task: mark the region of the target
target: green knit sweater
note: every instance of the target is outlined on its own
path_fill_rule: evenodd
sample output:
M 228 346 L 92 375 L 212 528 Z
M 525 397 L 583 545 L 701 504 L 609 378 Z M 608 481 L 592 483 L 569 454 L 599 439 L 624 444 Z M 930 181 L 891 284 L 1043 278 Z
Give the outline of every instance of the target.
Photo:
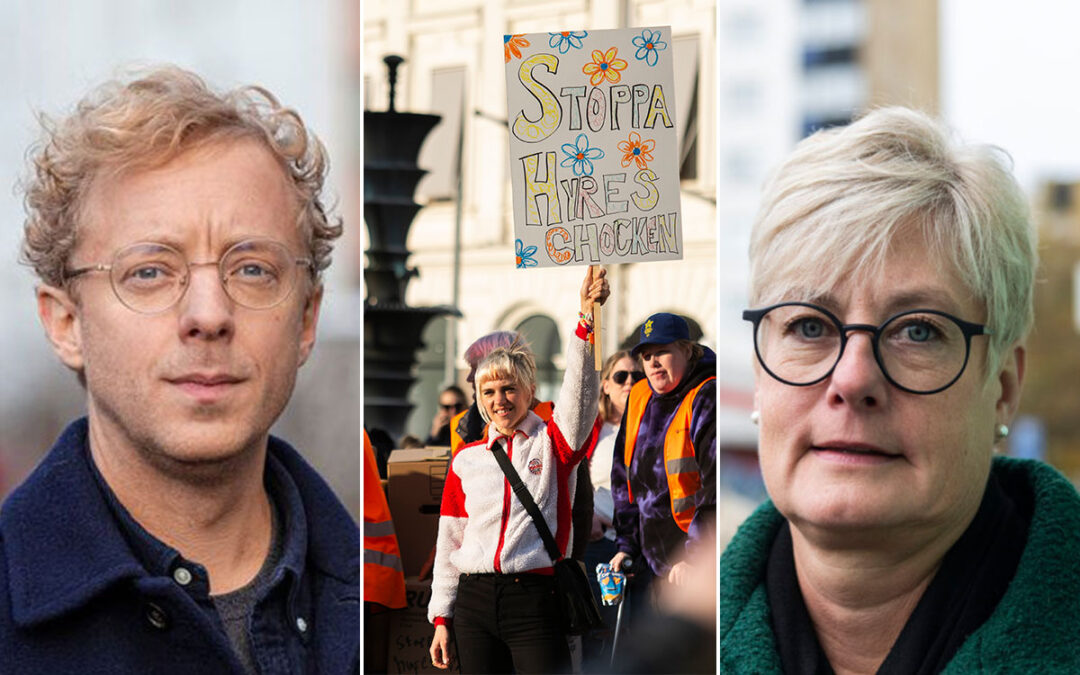
M 1031 519 L 1028 540 L 1014 578 L 992 616 L 965 641 L 944 672 L 949 674 L 988 673 L 1080 673 L 1080 497 L 1074 487 L 1056 470 L 1040 462 L 999 457 L 994 459 L 992 470 L 1007 494 L 1014 498 L 1022 514 L 1029 505 Z M 766 562 L 774 537 L 784 519 L 770 502 L 765 503 L 745 521 L 719 560 L 720 594 L 718 633 L 721 673 L 782 673 L 782 667 L 775 643 L 764 580 Z

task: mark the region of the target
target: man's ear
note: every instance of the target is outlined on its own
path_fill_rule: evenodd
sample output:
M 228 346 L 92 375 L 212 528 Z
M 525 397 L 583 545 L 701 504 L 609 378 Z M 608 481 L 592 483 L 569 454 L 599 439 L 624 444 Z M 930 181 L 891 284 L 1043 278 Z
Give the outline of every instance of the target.
M 315 344 L 316 331 L 324 288 L 320 283 L 310 294 L 303 311 L 300 339 L 299 361 L 297 366 L 302 366 L 307 360 Z
M 1022 344 L 1017 344 L 1005 354 L 997 378 L 1000 385 L 1001 393 L 996 403 L 996 415 L 998 424 L 1010 424 L 1018 408 L 1026 362 L 1026 350 Z
M 81 345 L 80 319 L 77 304 L 69 292 L 63 289 L 42 283 L 36 290 L 39 317 L 54 351 L 65 365 L 75 371 L 83 371 L 84 361 Z

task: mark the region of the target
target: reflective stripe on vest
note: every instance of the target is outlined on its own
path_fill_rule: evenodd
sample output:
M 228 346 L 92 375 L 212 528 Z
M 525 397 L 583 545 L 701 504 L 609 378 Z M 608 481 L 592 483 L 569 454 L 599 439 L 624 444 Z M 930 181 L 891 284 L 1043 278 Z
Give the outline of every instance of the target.
M 405 606 L 405 585 L 403 566 L 390 512 L 381 485 L 370 440 L 365 430 L 363 436 L 365 457 L 364 476 L 364 512 L 363 535 L 364 561 L 364 601 L 378 603 L 390 608 L 401 608 Z
M 696 494 L 701 487 L 700 468 L 697 463 L 690 428 L 693 402 L 701 387 L 716 377 L 709 377 L 691 390 L 683 399 L 669 423 L 664 440 L 664 463 L 671 503 L 671 510 L 676 524 L 684 531 L 688 531 L 696 509 Z M 647 380 L 643 380 L 634 385 L 629 395 L 627 406 L 627 415 L 624 451 L 624 462 L 627 472 L 628 501 L 634 502 L 630 486 L 630 468 L 640 424 L 652 392 Z
M 377 565 L 394 570 L 403 574 L 403 568 L 400 556 L 365 547 L 364 552 L 364 561 L 365 565 L 370 564 Z

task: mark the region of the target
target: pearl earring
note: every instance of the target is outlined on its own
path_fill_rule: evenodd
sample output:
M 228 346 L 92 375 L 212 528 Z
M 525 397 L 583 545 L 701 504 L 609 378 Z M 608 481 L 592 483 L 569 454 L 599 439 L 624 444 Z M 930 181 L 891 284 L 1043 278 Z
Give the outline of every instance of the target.
M 760 415 L 759 411 L 755 410 L 750 413 L 750 420 L 754 425 L 758 425 L 760 420 Z
M 1008 426 L 1004 424 L 1000 424 L 997 428 L 997 432 L 999 439 L 1004 439 L 1008 437 L 1010 431 Z

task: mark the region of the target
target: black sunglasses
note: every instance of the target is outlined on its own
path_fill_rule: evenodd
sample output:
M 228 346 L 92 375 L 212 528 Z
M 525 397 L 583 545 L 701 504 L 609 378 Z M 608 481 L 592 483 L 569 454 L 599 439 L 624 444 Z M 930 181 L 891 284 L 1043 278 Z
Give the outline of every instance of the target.
M 466 404 L 460 403 L 456 403 L 446 404 L 440 403 L 439 406 L 440 408 L 448 410 L 460 410 L 464 408 Z
M 623 385 L 626 381 L 628 376 L 632 378 L 632 383 L 637 383 L 646 377 L 645 372 L 638 370 L 631 371 L 623 370 L 613 371 L 610 378 L 618 385 Z

